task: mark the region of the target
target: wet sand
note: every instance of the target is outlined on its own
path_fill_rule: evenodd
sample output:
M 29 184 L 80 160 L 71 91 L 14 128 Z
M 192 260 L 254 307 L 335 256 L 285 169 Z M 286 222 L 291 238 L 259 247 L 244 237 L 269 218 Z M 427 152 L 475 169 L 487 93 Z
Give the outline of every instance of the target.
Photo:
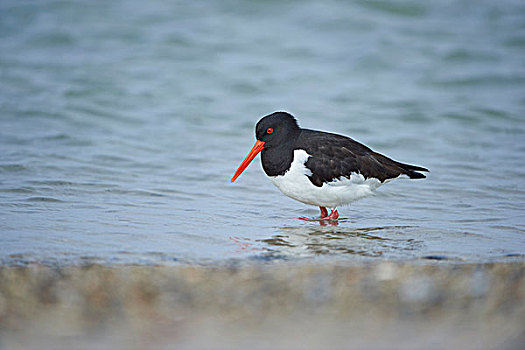
M 284 264 L 232 267 L 99 266 L 53 268 L 37 265 L 26 267 L 0 267 L 0 349 L 314 349 L 381 348 L 422 349 L 460 348 L 465 349 L 519 349 L 525 342 L 525 261 L 519 261 L 481 264 L 455 263 L 381 262 L 350 266 L 304 266 Z

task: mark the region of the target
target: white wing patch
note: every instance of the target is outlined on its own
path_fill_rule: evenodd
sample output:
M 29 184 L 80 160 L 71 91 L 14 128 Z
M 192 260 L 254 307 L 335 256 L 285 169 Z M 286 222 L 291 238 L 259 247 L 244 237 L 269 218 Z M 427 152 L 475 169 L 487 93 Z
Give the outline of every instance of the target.
M 321 187 L 314 186 L 307 176 L 312 175 L 310 169 L 306 168 L 305 163 L 310 156 L 305 150 L 295 150 L 293 161 L 289 169 L 284 175 L 269 177 L 273 184 L 280 189 L 282 193 L 291 198 L 307 204 L 327 207 L 332 209 L 342 205 L 348 204 L 362 198 L 372 195 L 374 190 L 383 184 L 377 179 L 373 178 L 365 179 L 363 175 L 355 173 L 351 174 L 350 178 L 343 177 L 332 182 L 326 183 Z

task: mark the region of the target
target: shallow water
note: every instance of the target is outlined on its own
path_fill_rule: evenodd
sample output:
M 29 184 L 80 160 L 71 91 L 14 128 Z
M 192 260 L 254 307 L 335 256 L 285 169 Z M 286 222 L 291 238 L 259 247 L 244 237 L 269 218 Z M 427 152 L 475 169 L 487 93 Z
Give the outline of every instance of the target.
M 107 264 L 215 264 L 233 261 L 352 261 L 365 259 L 448 259 L 472 261 L 504 260 L 525 255 L 525 116 L 525 5 L 520 1 L 440 1 L 428 3 L 405 1 L 314 2 L 234 1 L 157 2 L 121 1 L 66 2 L 42 1 L 2 1 L 0 10 L 0 262 L 21 265 L 34 262 L 63 265 L 97 262 Z M 397 180 L 380 188 L 376 195 L 340 209 L 341 219 L 337 226 L 294 220 L 295 216 L 317 216 L 318 210 L 282 196 L 264 176 L 257 159 L 233 185 L 228 180 L 254 143 L 253 126 L 260 117 L 276 110 L 292 111 L 303 127 L 344 133 L 399 161 L 428 167 L 431 171 L 426 181 Z

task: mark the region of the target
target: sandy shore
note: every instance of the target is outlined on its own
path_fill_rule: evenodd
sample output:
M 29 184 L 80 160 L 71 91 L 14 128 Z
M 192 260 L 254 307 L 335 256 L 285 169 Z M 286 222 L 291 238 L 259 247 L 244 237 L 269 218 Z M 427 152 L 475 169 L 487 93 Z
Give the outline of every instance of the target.
M 432 349 L 452 348 L 473 349 L 519 349 L 525 342 L 525 261 L 502 263 L 472 264 L 422 264 L 387 262 L 371 263 L 358 266 L 313 266 L 269 265 L 232 268 L 191 267 L 97 266 L 60 268 L 56 269 L 43 266 L 16 267 L 0 267 L 0 348 L 6 349 L 325 349 L 367 348 Z

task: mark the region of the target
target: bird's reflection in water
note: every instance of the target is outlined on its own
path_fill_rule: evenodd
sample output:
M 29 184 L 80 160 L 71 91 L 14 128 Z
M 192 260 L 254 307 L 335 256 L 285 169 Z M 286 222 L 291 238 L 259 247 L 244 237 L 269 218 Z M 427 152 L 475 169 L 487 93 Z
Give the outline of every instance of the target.
M 267 254 L 274 254 L 285 257 L 303 257 L 325 255 L 349 255 L 365 257 L 379 257 L 383 256 L 391 258 L 400 257 L 406 258 L 417 253 L 423 246 L 423 242 L 414 238 L 417 227 L 403 226 L 370 227 L 360 228 L 346 228 L 330 226 L 320 227 L 285 227 L 279 228 L 279 233 L 267 239 L 263 239 L 258 241 L 267 245 Z

